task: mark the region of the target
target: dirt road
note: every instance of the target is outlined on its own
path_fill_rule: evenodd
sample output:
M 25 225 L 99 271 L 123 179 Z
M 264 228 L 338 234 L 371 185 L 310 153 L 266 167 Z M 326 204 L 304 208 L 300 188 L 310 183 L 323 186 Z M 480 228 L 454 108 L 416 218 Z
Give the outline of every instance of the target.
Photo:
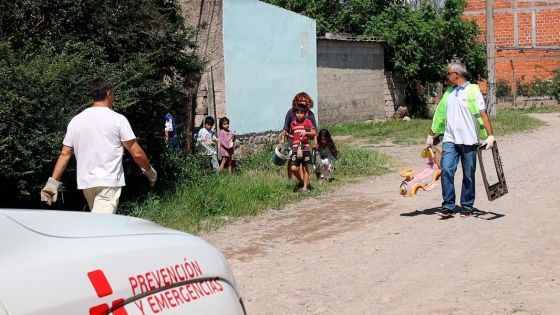
M 434 212 L 441 202 L 440 190 L 422 193 L 416 198 L 403 198 L 398 195 L 400 180 L 397 170 L 384 176 L 372 178 L 362 183 L 343 186 L 335 192 L 307 200 L 278 211 L 273 210 L 254 218 L 238 222 L 203 237 L 223 251 L 228 259 L 237 278 L 249 314 L 543 314 L 559 314 L 560 310 L 560 167 L 558 161 L 560 142 L 560 113 L 534 115 L 548 124 L 535 131 L 497 138 L 503 159 L 509 194 L 493 202 L 488 201 L 477 169 L 477 208 L 488 213 L 478 217 L 441 219 Z M 382 149 L 402 162 L 401 166 L 413 166 L 417 171 L 423 167 L 419 154 L 421 146 L 393 146 Z M 460 170 L 455 178 L 458 187 L 461 179 Z

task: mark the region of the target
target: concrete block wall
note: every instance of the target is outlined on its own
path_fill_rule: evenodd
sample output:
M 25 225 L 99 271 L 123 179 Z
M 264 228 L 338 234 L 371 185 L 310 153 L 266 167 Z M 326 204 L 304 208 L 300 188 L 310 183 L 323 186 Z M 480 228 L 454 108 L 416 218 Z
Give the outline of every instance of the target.
M 523 109 L 535 107 L 555 107 L 560 108 L 560 102 L 557 100 L 550 97 L 517 97 L 515 102 L 513 101 L 513 97 L 506 97 L 502 98 L 497 98 L 497 106 L 498 110 L 501 109 L 511 109 L 509 108 Z
M 276 131 L 265 131 L 267 132 L 254 133 L 250 133 L 242 135 L 236 138 L 236 142 L 234 156 L 237 157 L 241 157 L 245 156 L 250 153 L 261 151 L 272 145 L 274 147 L 279 144 L 280 138 L 280 132 Z M 272 154 L 272 150 L 270 153 Z
M 318 109 L 321 123 L 343 123 L 364 121 L 375 118 L 385 118 L 384 65 L 383 43 L 376 41 L 364 41 L 329 39 L 322 38 L 317 40 L 317 56 Z
M 384 91 L 385 113 L 385 118 L 389 118 L 392 117 L 399 106 L 406 106 L 406 96 L 404 90 L 404 85 L 400 81 L 396 75 L 389 71 L 385 71 L 384 74 Z
M 527 82 L 535 78 L 545 79 L 553 76 L 556 69 L 560 68 L 560 51 L 553 51 L 553 49 L 560 49 L 560 0 L 496 0 L 494 10 L 495 36 L 496 44 L 498 48 L 524 47 L 529 48 L 538 48 L 543 50 L 538 51 L 522 50 L 496 50 L 496 77 L 511 82 L 519 80 Z M 485 0 L 468 0 L 464 15 L 465 19 L 475 20 L 483 32 L 478 38 L 485 43 L 486 18 L 485 13 Z M 547 52 L 546 48 L 552 49 Z

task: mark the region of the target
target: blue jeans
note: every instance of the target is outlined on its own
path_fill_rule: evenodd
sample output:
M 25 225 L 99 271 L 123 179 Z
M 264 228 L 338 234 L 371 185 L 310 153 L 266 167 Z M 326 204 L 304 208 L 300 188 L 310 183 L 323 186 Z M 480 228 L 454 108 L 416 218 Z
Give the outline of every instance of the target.
M 475 178 L 477 151 L 475 145 L 460 145 L 449 142 L 445 142 L 441 145 L 443 151 L 441 161 L 442 172 L 441 177 L 442 191 L 443 201 L 442 206 L 448 210 L 454 211 L 456 195 L 455 196 L 454 178 L 460 157 L 463 173 L 463 177 L 461 193 L 461 205 L 465 210 L 472 211 L 475 199 Z
M 180 149 L 180 142 L 178 138 L 174 136 L 168 140 L 168 143 L 167 148 L 169 152 L 178 152 Z

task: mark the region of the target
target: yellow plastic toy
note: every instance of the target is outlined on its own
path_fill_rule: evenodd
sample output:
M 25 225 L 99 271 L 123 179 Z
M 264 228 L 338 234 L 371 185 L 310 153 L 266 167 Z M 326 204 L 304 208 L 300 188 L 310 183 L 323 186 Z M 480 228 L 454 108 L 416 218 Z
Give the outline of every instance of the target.
M 426 191 L 430 191 L 439 186 L 439 181 L 441 174 L 441 168 L 439 162 L 441 158 L 441 152 L 436 147 L 429 146 L 421 150 L 421 157 L 426 159 L 425 168 L 418 174 L 414 176 L 415 171 L 411 168 L 404 169 L 400 172 L 400 176 L 404 177 L 404 178 L 400 186 L 400 194 L 405 197 L 413 197 L 417 195 L 420 188 Z

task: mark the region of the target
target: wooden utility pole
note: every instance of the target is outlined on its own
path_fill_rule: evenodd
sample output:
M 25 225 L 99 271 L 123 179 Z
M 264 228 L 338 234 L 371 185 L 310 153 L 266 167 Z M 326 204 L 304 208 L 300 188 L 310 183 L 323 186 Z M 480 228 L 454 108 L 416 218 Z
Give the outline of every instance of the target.
M 488 112 L 490 116 L 495 116 L 497 112 L 496 105 L 496 89 L 495 66 L 495 38 L 494 31 L 495 33 L 493 12 L 494 0 L 486 0 L 486 42 L 487 64 L 488 73 L 487 88 L 487 106 Z

